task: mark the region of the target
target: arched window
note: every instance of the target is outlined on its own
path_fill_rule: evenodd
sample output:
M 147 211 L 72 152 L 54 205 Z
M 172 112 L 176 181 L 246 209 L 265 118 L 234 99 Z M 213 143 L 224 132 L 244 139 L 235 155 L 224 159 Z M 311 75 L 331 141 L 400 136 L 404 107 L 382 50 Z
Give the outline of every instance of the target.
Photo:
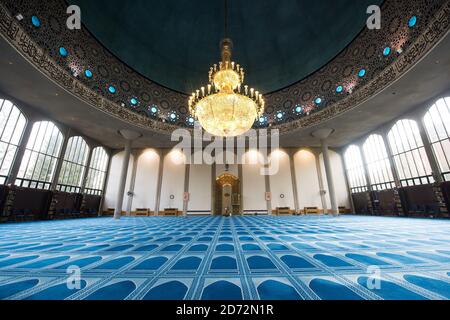
M 86 194 L 98 195 L 102 195 L 103 191 L 104 182 L 106 177 L 107 170 L 109 157 L 103 147 L 96 147 L 93 151 L 89 167 L 88 173 L 85 190 Z
M 83 138 L 79 136 L 68 138 L 67 145 L 59 177 L 57 188 L 58 190 L 66 192 L 81 192 L 82 181 L 86 167 L 89 153 L 89 147 Z
M 403 119 L 398 121 L 397 122 L 388 133 L 388 138 L 395 164 L 402 186 L 407 186 L 425 184 L 434 182 L 432 175 L 432 171 L 422 141 L 417 123 L 412 120 Z
M 364 166 L 362 159 L 360 150 L 358 146 L 352 145 L 347 148 L 347 149 L 344 155 L 344 159 L 348 178 L 350 187 L 352 193 L 364 192 L 367 191 L 367 183 Z
M 424 118 L 424 122 L 426 130 L 441 170 L 444 180 L 450 181 L 450 138 L 449 140 L 450 132 L 450 97 L 446 97 L 448 98 L 440 99 L 429 109 Z
M 34 123 L 21 164 L 16 181 L 16 185 L 25 187 L 43 189 L 50 189 L 55 170 L 57 164 L 63 141 L 63 135 L 54 123 L 47 121 L 42 121 Z
M 5 184 L 11 169 L 19 145 L 27 122 L 21 111 L 11 102 L 7 100 L 0 99 L 0 184 Z
M 368 137 L 363 146 L 363 150 L 367 164 L 369 177 L 371 185 L 373 190 L 382 190 L 394 188 L 395 186 L 393 175 L 388 156 L 387 150 L 382 137 L 376 134 L 373 134 Z

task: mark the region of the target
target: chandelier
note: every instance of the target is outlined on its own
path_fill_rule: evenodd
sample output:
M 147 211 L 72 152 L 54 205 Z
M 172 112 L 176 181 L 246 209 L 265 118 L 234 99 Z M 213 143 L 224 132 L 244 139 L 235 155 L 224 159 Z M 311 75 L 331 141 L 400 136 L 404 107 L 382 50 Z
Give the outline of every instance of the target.
M 222 61 L 210 68 L 209 75 L 209 84 L 192 93 L 189 99 L 189 110 L 192 116 L 199 121 L 200 125 L 209 133 L 215 136 L 228 137 L 232 137 L 244 134 L 252 127 L 254 123 L 264 112 L 264 100 L 262 94 L 244 84 L 244 70 L 242 67 L 231 60 L 232 41 L 226 37 L 221 43 L 221 49 Z

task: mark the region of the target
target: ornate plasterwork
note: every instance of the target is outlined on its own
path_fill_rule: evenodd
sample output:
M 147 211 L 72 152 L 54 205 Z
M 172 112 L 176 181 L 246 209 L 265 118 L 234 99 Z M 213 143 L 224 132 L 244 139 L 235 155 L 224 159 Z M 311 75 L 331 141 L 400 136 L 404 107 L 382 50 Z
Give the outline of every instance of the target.
M 139 127 L 162 133 L 170 134 L 175 128 L 187 126 L 187 95 L 163 87 L 142 76 L 124 64 L 108 51 L 84 28 L 78 31 L 71 31 L 65 27 L 67 2 L 60 0 L 48 0 L 44 2 L 30 1 L 4 0 L 0 6 L 0 34 L 23 56 L 50 79 L 71 93 L 95 108 Z M 424 0 L 410 1 L 386 0 L 382 9 L 382 30 L 365 30 L 341 53 L 321 69 L 297 83 L 276 92 L 266 95 L 266 115 L 272 128 L 278 128 L 282 134 L 320 124 L 353 109 L 397 80 L 426 55 L 450 30 L 450 0 Z M 41 28 L 34 28 L 29 22 L 32 15 L 38 15 L 43 22 Z M 296 115 L 292 112 L 295 105 L 302 105 L 309 114 Z M 175 109 L 180 117 L 173 123 L 169 122 L 166 114 Z M 91 80 L 81 74 L 85 68 L 93 69 L 95 75 Z M 414 15 L 418 17 L 418 24 L 413 28 L 408 27 L 408 19 Z M 353 88 L 348 92 L 339 94 L 334 90 L 337 85 Z M 60 57 L 58 51 L 62 45 L 71 53 L 67 58 Z M 381 53 L 386 46 L 392 47 L 392 54 L 386 57 Z M 158 105 L 158 117 L 148 111 L 151 105 Z M 357 73 L 362 67 L 368 71 L 364 78 L 358 78 Z M 280 121 L 275 121 L 277 111 L 283 111 L 286 116 Z M 117 94 L 110 94 L 107 87 L 112 84 L 118 89 Z M 129 100 L 135 96 L 140 103 L 134 107 L 130 106 Z M 320 106 L 314 106 L 314 100 L 318 96 L 324 101 Z M 20 22 L 14 18 L 19 12 L 26 18 Z

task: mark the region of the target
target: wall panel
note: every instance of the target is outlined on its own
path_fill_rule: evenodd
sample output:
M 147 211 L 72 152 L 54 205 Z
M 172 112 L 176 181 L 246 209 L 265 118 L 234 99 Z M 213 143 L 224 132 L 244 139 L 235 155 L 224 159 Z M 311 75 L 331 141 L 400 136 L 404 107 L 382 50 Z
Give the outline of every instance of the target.
M 294 154 L 294 160 L 296 176 L 297 188 L 299 205 L 299 209 L 304 209 L 304 207 L 315 207 L 322 208 L 322 204 L 316 162 L 316 156 L 312 152 L 305 150 L 300 150 Z
M 135 182 L 133 202 L 132 203 L 132 210 L 136 210 L 136 208 L 147 208 L 153 211 L 156 204 L 157 182 L 158 178 L 159 162 L 160 160 L 157 151 L 153 149 L 148 149 L 143 152 L 138 159 Z
M 164 211 L 164 208 L 177 208 L 182 211 L 183 207 L 183 202 L 184 184 L 185 172 L 184 155 L 180 151 L 174 150 L 167 154 L 164 159 L 164 167 L 162 179 L 161 195 L 160 200 L 160 204 L 159 209 Z M 169 199 L 171 195 L 173 195 L 173 199 Z
M 111 208 L 115 208 L 120 177 L 124 155 L 124 150 L 112 156 L 111 163 L 105 195 L 104 205 L 104 209 Z M 125 211 L 127 206 L 128 200 L 127 192 L 129 191 L 134 158 L 131 154 L 128 167 L 128 171 L 124 194 L 124 199 L 123 204 L 121 209 Z
M 336 196 L 337 206 L 345 206 L 346 208 L 350 208 L 349 192 L 346 184 L 344 166 L 343 168 L 343 163 L 339 154 L 331 150 L 329 150 L 331 168 L 333 175 L 334 184 Z M 320 163 L 323 179 L 324 187 L 327 192 L 326 197 L 328 206 L 330 206 L 330 199 L 328 189 L 328 184 L 326 178 L 326 176 L 323 159 L 323 155 L 321 153 L 320 158 Z
M 203 165 L 190 165 L 189 184 L 189 188 L 190 198 L 188 206 L 188 213 L 205 213 L 205 211 L 211 212 L 211 165 L 201 164 Z
M 288 207 L 292 209 L 295 209 L 294 201 L 292 180 L 291 176 L 290 161 L 289 156 L 286 152 L 279 150 L 273 152 L 270 156 L 271 161 L 278 161 L 278 171 L 273 175 L 269 175 L 270 183 L 270 188 L 272 195 L 272 209 L 279 207 Z
M 243 207 L 244 211 L 267 211 L 267 207 L 265 199 L 265 177 L 262 175 L 260 173 L 261 164 L 257 163 L 259 155 L 256 151 L 248 151 L 244 156 L 247 163 L 242 165 L 243 175 Z

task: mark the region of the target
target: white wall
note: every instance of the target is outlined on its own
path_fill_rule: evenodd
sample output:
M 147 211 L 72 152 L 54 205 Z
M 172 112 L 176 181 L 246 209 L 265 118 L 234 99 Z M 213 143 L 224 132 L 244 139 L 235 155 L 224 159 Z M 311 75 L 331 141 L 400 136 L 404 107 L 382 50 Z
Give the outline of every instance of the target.
M 211 165 L 201 164 L 203 165 L 190 165 L 189 182 L 189 189 L 190 197 L 188 205 L 188 215 L 190 211 L 194 211 L 190 213 L 194 213 L 206 213 L 202 211 L 207 211 L 211 212 L 211 176 L 212 172 Z
M 155 209 L 157 192 L 157 186 L 159 165 L 160 157 L 156 150 L 152 149 L 147 149 L 142 153 L 138 159 L 135 181 L 134 195 L 132 205 L 132 210 L 136 210 L 136 208 L 148 208 L 153 211 Z
M 148 149 L 138 158 L 137 165 L 132 210 L 139 208 L 149 208 L 153 211 L 156 205 L 158 173 L 160 159 L 156 150 Z M 294 162 L 299 204 L 300 209 L 311 206 L 322 207 L 315 155 L 308 150 L 298 150 L 294 155 Z M 265 196 L 265 177 L 259 172 L 262 167 L 261 154 L 253 150 L 244 154 L 245 162 L 242 166 L 243 189 L 241 193 L 244 211 L 267 211 Z M 178 151 L 171 151 L 164 159 L 164 168 L 162 176 L 162 182 L 159 210 L 170 207 L 183 209 L 183 201 L 185 170 L 184 155 Z M 202 213 L 211 211 L 211 165 L 190 165 L 189 187 L 190 199 L 188 205 L 188 211 Z M 269 177 L 272 195 L 272 208 L 281 207 L 287 207 L 294 208 L 294 200 L 289 155 L 283 151 L 278 151 L 276 155 L 279 161 L 279 171 L 274 175 Z M 346 184 L 344 168 L 339 154 L 330 150 L 330 158 L 338 205 L 350 208 L 350 203 Z M 115 208 L 117 193 L 124 152 L 120 152 L 112 157 L 110 170 L 105 195 L 104 208 Z M 128 199 L 127 193 L 130 189 L 130 183 L 133 165 L 133 156 L 131 156 L 129 166 L 122 210 L 126 210 Z M 324 187 L 327 192 L 325 199 L 329 210 L 330 204 L 328 189 L 322 154 L 319 159 L 323 179 Z M 225 172 L 225 165 L 216 165 L 215 178 Z M 229 165 L 229 173 L 238 176 L 238 165 Z M 285 195 L 284 199 L 279 197 L 281 193 Z M 174 199 L 170 200 L 170 195 L 175 195 Z
M 105 195 L 104 205 L 104 209 L 111 208 L 115 208 L 120 177 L 124 155 L 124 150 L 114 155 L 111 160 L 111 164 L 108 179 Z M 122 207 L 122 210 L 126 211 L 128 196 L 126 195 L 130 188 L 130 183 L 133 164 L 134 158 L 131 154 L 129 163 L 125 190 L 124 193 L 124 199 Z
M 298 195 L 299 209 L 303 209 L 305 207 L 315 207 L 322 208 L 322 203 L 320 193 L 320 188 L 316 163 L 316 158 L 314 154 L 307 150 L 300 150 L 294 154 L 294 161 Z
M 295 207 L 292 180 L 290 166 L 290 162 L 289 155 L 285 152 L 281 150 L 277 150 L 272 152 L 270 156 L 270 161 L 278 161 L 278 171 L 273 175 L 269 175 L 270 183 L 270 188 L 272 195 L 272 209 L 279 207 L 289 207 L 293 210 Z M 284 198 L 279 197 L 283 193 Z
M 345 173 L 341 158 L 339 154 L 331 150 L 329 150 L 331 168 L 333 175 L 334 186 L 336 195 L 336 199 L 338 206 L 345 206 L 346 208 L 350 208 L 350 202 L 349 198 L 348 191 L 345 179 Z M 321 170 L 323 178 L 324 187 L 327 192 L 326 198 L 328 206 L 331 207 L 330 202 L 329 192 L 325 169 L 323 159 L 323 154 L 320 154 L 320 162 Z
M 242 193 L 243 201 L 243 210 L 267 210 L 265 198 L 265 179 L 264 175 L 261 175 L 260 172 L 261 164 L 257 163 L 258 159 L 263 156 L 256 151 L 249 151 L 243 155 L 246 161 L 242 166 L 243 174 L 243 189 Z
M 164 161 L 164 168 L 163 172 L 161 192 L 160 203 L 159 209 L 164 211 L 164 208 L 177 208 L 182 211 L 183 207 L 183 202 L 184 184 L 185 172 L 184 155 L 180 151 L 174 150 L 165 156 Z M 170 195 L 174 195 L 174 199 L 170 199 Z

